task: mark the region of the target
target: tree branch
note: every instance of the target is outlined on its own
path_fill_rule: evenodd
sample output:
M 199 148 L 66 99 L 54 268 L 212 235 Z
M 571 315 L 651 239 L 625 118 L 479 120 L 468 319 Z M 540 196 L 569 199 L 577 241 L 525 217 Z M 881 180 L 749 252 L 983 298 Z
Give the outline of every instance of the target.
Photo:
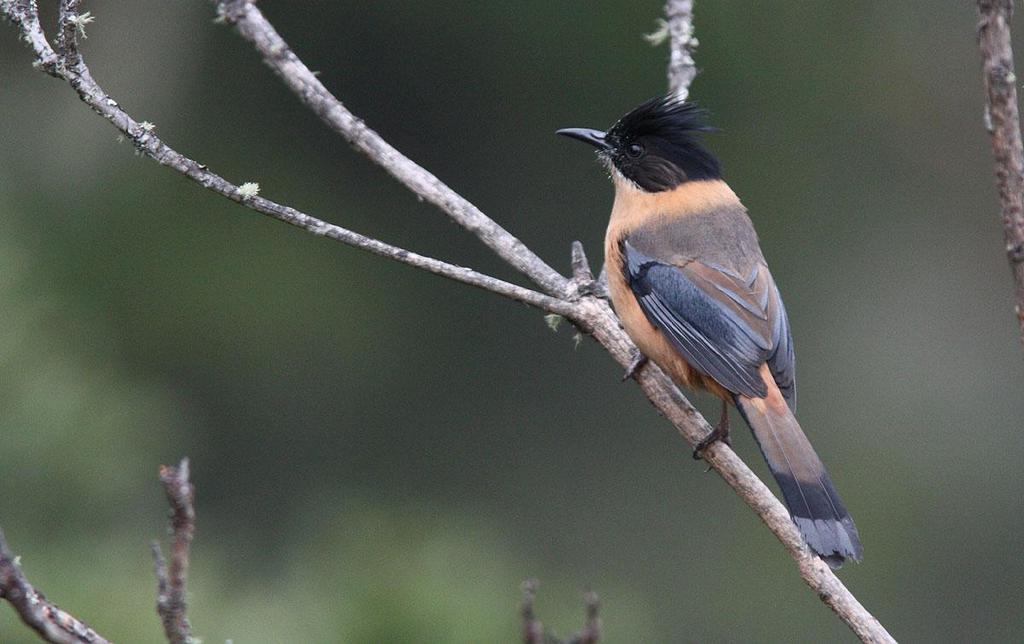
M 151 546 L 153 554 L 158 585 L 157 611 L 161 618 L 167 640 L 172 644 L 188 644 L 192 642 L 190 625 L 186 615 L 186 587 L 190 548 L 195 529 L 194 488 L 189 480 L 189 460 L 183 457 L 178 467 L 161 466 L 159 476 L 171 508 L 171 530 L 172 534 L 171 563 L 169 567 L 165 563 L 159 543 L 154 541 Z
M 61 0 L 60 4 L 57 43 L 57 49 L 62 59 L 70 66 L 76 66 L 80 61 L 80 54 L 78 50 L 77 36 L 79 32 L 84 33 L 84 26 L 77 10 L 82 0 Z
M 693 53 L 698 43 L 694 36 L 693 21 L 693 0 L 667 0 L 665 7 L 666 20 L 670 46 L 670 55 L 667 71 L 669 92 L 677 96 L 679 100 L 687 100 L 689 92 L 689 88 L 697 73 Z
M 564 301 L 469 269 L 415 253 L 326 222 L 298 210 L 258 196 L 258 184 L 247 190 L 228 181 L 210 170 L 207 166 L 187 157 L 168 146 L 156 135 L 152 124 L 138 122 L 129 115 L 94 81 L 89 70 L 80 57 L 72 59 L 57 55 L 45 40 L 34 5 L 18 0 L 5 0 L 0 6 L 0 10 L 22 29 L 23 36 L 37 55 L 36 66 L 56 77 L 68 81 L 83 101 L 132 141 L 138 151 L 184 175 L 201 186 L 263 214 L 321 236 L 460 282 L 471 285 L 550 312 L 570 317 L 570 306 Z M 559 295 L 564 292 L 567 281 L 560 276 Z M 67 50 L 77 52 L 77 46 L 66 45 Z M 75 33 L 72 29 L 69 43 L 74 41 Z
M 16 557 L 11 552 L 0 530 L 0 597 L 12 605 L 23 622 L 37 633 L 43 640 L 56 644 L 109 644 L 109 642 L 80 620 L 69 614 L 50 602 L 28 582 L 21 570 Z
M 563 296 L 567 284 L 565 279 L 519 240 L 424 168 L 416 164 L 393 147 L 348 110 L 319 80 L 295 54 L 253 3 L 248 0 L 213 0 L 221 19 L 230 24 L 262 54 L 265 63 L 273 69 L 302 102 L 353 146 L 424 200 L 438 207 L 457 223 L 474 234 L 511 266 L 530 279 L 550 295 Z
M 0 10 L 17 24 L 36 55 L 36 66 L 70 83 L 82 99 L 135 143 L 136 149 L 207 188 L 259 212 L 338 241 L 565 316 L 600 343 L 623 368 L 632 363 L 636 350 L 607 302 L 579 288 L 589 272 L 582 269 L 581 252 L 574 252 L 574 280 L 567 280 L 477 208 L 385 142 L 330 94 L 290 49 L 256 7 L 247 0 L 231 0 L 217 3 L 219 14 L 256 47 L 264 59 L 305 104 L 348 141 L 419 196 L 441 208 L 451 218 L 476 235 L 508 263 L 539 285 L 546 295 L 434 259 L 423 257 L 327 223 L 290 208 L 256 196 L 253 191 L 231 184 L 202 165 L 172 150 L 152 133 L 152 128 L 136 122 L 96 84 L 83 61 L 54 53 L 42 33 L 34 3 L 27 0 L 0 0 Z M 792 556 L 803 579 L 836 614 L 865 642 L 889 642 L 894 640 L 819 558 L 809 550 L 782 504 L 726 444 L 717 441 L 704 451 L 703 457 L 760 517 Z M 712 428 L 656 365 L 651 364 L 637 375 L 637 381 L 649 399 L 691 445 L 697 444 Z M 684 95 L 695 73 L 688 49 L 696 44 L 692 39 L 691 2 L 667 2 L 666 9 L 671 32 L 672 60 L 684 61 L 670 73 L 676 94 Z
M 986 126 L 990 134 L 995 163 L 995 172 L 1001 203 L 1005 248 L 1015 282 L 1015 310 L 1019 325 L 1022 343 L 1024 343 L 1024 149 L 1022 145 L 1010 27 L 1013 10 L 1013 0 L 977 0 L 979 14 L 978 35 L 986 94 Z

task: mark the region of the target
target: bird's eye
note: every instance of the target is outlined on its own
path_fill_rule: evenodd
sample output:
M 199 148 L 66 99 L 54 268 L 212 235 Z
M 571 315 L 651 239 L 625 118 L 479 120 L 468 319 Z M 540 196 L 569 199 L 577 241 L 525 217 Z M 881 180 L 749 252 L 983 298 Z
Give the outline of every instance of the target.
M 642 145 L 637 143 L 632 143 L 626 148 L 626 152 L 628 156 L 632 158 L 636 158 L 640 157 L 644 153 L 644 149 Z

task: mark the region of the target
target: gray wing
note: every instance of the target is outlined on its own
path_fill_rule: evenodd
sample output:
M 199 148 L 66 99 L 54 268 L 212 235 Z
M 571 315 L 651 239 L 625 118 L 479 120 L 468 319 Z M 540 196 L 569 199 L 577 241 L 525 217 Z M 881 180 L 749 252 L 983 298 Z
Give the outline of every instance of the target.
M 779 292 L 774 280 L 765 267 L 765 272 L 771 285 L 771 301 L 770 306 L 772 313 L 771 318 L 773 325 L 773 335 L 775 346 L 767 362 L 770 370 L 791 411 L 795 414 L 796 406 L 795 353 L 788 318 Z
M 693 367 L 712 378 L 732 393 L 752 397 L 765 397 L 768 391 L 759 374 L 760 367 L 766 363 L 791 408 L 795 405 L 794 359 L 788 322 L 776 287 L 766 266 L 756 261 L 747 275 L 740 275 L 725 268 L 690 260 L 681 265 L 660 261 L 643 253 L 624 240 L 621 244 L 627 281 L 649 321 L 662 331 L 680 353 Z

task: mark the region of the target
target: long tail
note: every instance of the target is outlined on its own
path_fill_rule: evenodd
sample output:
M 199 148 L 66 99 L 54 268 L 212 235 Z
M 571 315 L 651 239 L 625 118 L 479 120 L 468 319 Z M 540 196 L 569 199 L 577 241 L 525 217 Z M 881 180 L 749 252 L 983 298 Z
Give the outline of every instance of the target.
M 800 427 L 796 419 L 771 380 L 768 398 L 751 398 L 735 396 L 737 406 L 751 428 L 772 473 L 781 489 L 786 504 L 794 521 L 810 547 L 833 569 L 839 568 L 847 558 L 859 561 L 862 556 L 862 547 L 856 526 L 843 504 L 823 464 Z

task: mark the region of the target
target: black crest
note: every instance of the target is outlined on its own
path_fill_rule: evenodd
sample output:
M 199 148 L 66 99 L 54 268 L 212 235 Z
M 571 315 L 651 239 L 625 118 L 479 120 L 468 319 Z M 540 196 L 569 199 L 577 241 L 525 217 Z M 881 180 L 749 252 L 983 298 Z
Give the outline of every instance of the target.
M 706 122 L 706 112 L 693 103 L 683 102 L 671 96 L 650 99 L 622 117 L 607 132 L 605 138 L 607 146 L 604 153 L 618 171 L 645 191 L 656 192 L 672 189 L 685 181 L 720 178 L 719 161 L 703 146 L 698 137 L 700 133 L 715 131 Z

